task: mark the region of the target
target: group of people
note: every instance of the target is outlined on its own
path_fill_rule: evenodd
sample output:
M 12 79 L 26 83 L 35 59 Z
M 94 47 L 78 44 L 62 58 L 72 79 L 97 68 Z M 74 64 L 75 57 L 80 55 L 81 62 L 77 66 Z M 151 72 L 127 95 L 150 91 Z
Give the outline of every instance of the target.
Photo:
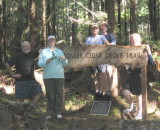
M 20 100 L 18 101 L 23 101 L 26 99 L 34 99 L 32 105 L 31 103 L 31 108 L 36 107 L 38 101 L 39 101 L 43 94 L 42 89 L 39 83 L 35 80 L 34 73 L 34 59 L 38 57 L 39 56 L 38 65 L 39 67 L 43 67 L 43 79 L 46 91 L 47 105 L 47 113 L 51 115 L 55 114 L 57 119 L 61 119 L 62 117 L 62 112 L 64 108 L 63 106 L 64 104 L 64 66 L 68 65 L 68 60 L 66 59 L 64 54 L 60 49 L 56 48 L 56 40 L 55 36 L 52 35 L 48 37 L 48 42 L 49 46 L 41 51 L 40 56 L 38 52 L 34 51 L 31 51 L 30 44 L 27 40 L 21 43 L 21 48 L 22 52 L 19 53 L 13 57 L 6 63 L 6 67 L 9 72 L 11 76 L 15 78 L 15 92 L 16 98 Z M 12 71 L 12 66 L 15 66 L 16 72 Z
M 38 62 L 38 66 L 43 68 L 43 79 L 46 91 L 47 105 L 47 113 L 50 115 L 56 115 L 56 118 L 61 119 L 64 108 L 64 67 L 68 65 L 68 61 L 65 57 L 64 52 L 56 47 L 56 37 L 52 35 L 48 37 L 48 47 L 44 48 L 39 55 L 39 51 L 31 51 L 30 44 L 27 40 L 21 43 L 21 50 L 23 51 L 14 56 L 6 63 L 6 67 L 9 72 L 15 79 L 15 95 L 20 101 L 24 101 L 24 99 L 29 99 L 34 98 L 32 106 L 36 107 L 37 102 L 39 101 L 43 94 L 42 89 L 38 82 L 35 80 L 34 73 L 34 59 L 39 56 Z M 137 99 L 137 114 L 135 117 L 136 121 L 142 119 L 142 101 L 141 78 L 141 69 L 132 69 L 128 66 L 126 66 L 128 76 L 127 81 L 123 88 L 122 94 L 126 101 L 129 105 L 129 108 L 123 110 L 124 113 L 127 114 L 134 111 L 134 106 L 131 94 L 136 95 Z M 96 94 L 104 96 L 112 96 L 111 90 L 112 82 L 113 82 L 111 78 L 114 65 L 102 64 L 97 66 L 93 67 L 94 74 L 95 92 Z M 106 23 L 102 23 L 100 26 L 94 25 L 91 27 L 91 31 L 92 35 L 87 38 L 85 45 L 116 45 L 116 40 L 114 35 L 106 33 L 108 27 Z M 140 35 L 137 33 L 135 33 L 130 36 L 131 44 L 135 46 L 140 45 L 142 40 Z M 147 44 L 146 48 L 149 60 L 149 64 L 153 64 L 153 61 L 150 48 Z M 12 66 L 15 66 L 16 70 L 15 73 L 12 69 Z M 133 81 L 133 79 L 136 79 L 136 82 Z M 98 33 L 101 32 L 101 35 Z
M 93 71 L 95 82 L 95 92 L 97 96 L 102 96 L 106 97 L 107 96 L 111 96 L 111 91 L 112 81 L 112 70 L 114 66 L 112 65 L 104 64 L 102 64 L 97 66 L 91 69 L 93 69 L 92 73 Z M 114 35 L 107 32 L 108 27 L 106 23 L 102 23 L 100 26 L 94 25 L 91 28 L 91 30 L 92 36 L 89 36 L 86 41 L 85 44 L 88 45 L 116 45 L 116 40 Z M 101 35 L 99 35 L 99 31 L 101 31 Z

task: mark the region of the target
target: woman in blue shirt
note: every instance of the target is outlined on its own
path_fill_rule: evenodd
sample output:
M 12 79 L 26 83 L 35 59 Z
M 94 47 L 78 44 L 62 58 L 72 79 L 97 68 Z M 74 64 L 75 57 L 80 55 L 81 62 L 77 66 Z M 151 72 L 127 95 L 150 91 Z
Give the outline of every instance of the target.
M 107 87 L 105 86 L 108 86 L 107 77 L 106 72 L 107 64 L 102 64 L 100 65 L 99 65 L 93 68 L 94 69 L 94 73 L 95 87 L 95 91 L 96 95 L 100 96 L 105 94 L 105 91 L 107 91 L 103 89 Z M 106 36 L 100 35 L 99 34 L 99 27 L 97 25 L 94 25 L 91 27 L 92 35 L 93 36 L 89 36 L 86 41 L 85 44 L 86 45 L 111 45 L 111 43 L 109 43 L 105 37 Z
M 43 73 L 43 78 L 46 90 L 47 104 L 48 102 L 47 109 L 50 115 L 51 114 L 55 113 L 57 118 L 62 118 L 62 113 L 64 102 L 63 92 L 64 88 L 64 65 L 65 67 L 68 63 L 68 61 L 65 57 L 64 53 L 59 49 L 55 47 L 56 43 L 56 41 L 55 36 L 52 36 L 52 35 L 48 37 L 48 41 L 49 45 L 47 48 L 43 49 L 41 53 L 40 54 L 38 62 L 38 66 L 44 68 Z

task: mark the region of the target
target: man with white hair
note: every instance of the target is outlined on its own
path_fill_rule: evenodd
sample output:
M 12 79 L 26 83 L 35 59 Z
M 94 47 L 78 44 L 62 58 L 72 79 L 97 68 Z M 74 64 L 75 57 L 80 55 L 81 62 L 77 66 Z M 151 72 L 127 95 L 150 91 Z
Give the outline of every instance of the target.
M 131 112 L 133 112 L 134 108 L 133 100 L 131 94 L 136 95 L 137 105 L 137 115 L 133 118 L 136 120 L 141 120 L 142 118 L 142 103 L 143 105 L 142 96 L 141 79 L 141 68 L 136 68 L 132 69 L 128 66 L 126 66 L 127 74 L 127 82 L 124 84 L 122 93 L 124 98 L 125 98 L 126 102 L 129 104 L 129 108 L 123 110 L 123 113 L 128 114 Z M 133 33 L 130 37 L 131 45 L 136 46 L 142 45 L 141 44 L 142 40 L 140 35 L 137 33 Z M 148 62 L 149 64 L 153 64 L 153 61 L 151 51 L 149 45 L 148 46 L 147 44 L 146 49 L 148 56 Z
M 32 106 L 35 107 L 36 107 L 36 103 L 38 102 L 41 97 L 43 93 L 40 84 L 35 80 L 34 73 L 34 59 L 38 57 L 39 53 L 38 51 L 31 51 L 30 47 L 30 43 L 27 41 L 25 41 L 21 43 L 21 50 L 23 51 L 14 56 L 6 63 L 6 67 L 8 71 L 13 78 L 15 78 L 15 94 L 17 99 L 18 97 L 19 101 L 23 101 L 26 99 L 30 99 L 34 98 L 34 100 Z M 10 68 L 14 66 L 15 66 L 15 72 Z

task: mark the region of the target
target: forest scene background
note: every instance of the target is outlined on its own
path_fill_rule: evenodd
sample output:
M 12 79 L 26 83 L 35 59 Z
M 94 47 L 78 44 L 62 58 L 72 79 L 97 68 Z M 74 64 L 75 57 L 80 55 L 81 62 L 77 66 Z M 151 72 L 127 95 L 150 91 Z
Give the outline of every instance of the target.
M 77 0 L 29 0 L 0 0 L 0 60 L 0 69 L 4 68 L 4 64 L 8 58 L 16 53 L 20 50 L 20 45 L 21 41 L 27 40 L 31 42 L 32 48 L 37 49 L 43 48 L 47 44 L 46 39 L 48 35 L 55 35 L 60 42 L 67 45 L 74 45 L 84 43 L 86 39 L 90 33 L 90 26 L 93 22 L 99 24 L 103 21 L 107 21 L 109 26 L 109 32 L 116 35 L 117 44 L 121 45 L 125 45 L 129 44 L 129 35 L 134 32 L 137 32 L 141 34 L 143 38 L 143 43 L 147 44 L 151 44 L 158 45 L 160 37 L 160 0 Z

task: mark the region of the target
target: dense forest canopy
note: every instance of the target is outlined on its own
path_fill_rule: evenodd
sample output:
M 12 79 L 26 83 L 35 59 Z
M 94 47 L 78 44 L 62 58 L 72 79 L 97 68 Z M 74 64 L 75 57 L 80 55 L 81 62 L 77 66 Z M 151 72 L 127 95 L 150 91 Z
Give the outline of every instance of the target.
M 46 42 L 47 36 L 52 34 L 56 36 L 58 40 L 67 45 L 72 45 L 84 43 L 88 35 L 90 35 L 90 24 L 95 23 L 99 24 L 103 21 L 107 21 L 109 26 L 109 32 L 115 34 L 117 39 L 117 44 L 124 45 L 129 44 L 129 35 L 134 32 L 140 33 L 143 37 L 143 43 L 151 44 L 158 44 L 160 37 L 160 0 L 0 0 L 0 60 L 1 63 L 5 63 L 8 58 L 13 55 L 20 50 L 20 42 L 24 40 L 30 41 L 32 45 L 32 48 L 37 49 L 44 47 L 47 43 Z M 0 68 L 3 69 L 4 68 L 4 64 L 1 64 Z

